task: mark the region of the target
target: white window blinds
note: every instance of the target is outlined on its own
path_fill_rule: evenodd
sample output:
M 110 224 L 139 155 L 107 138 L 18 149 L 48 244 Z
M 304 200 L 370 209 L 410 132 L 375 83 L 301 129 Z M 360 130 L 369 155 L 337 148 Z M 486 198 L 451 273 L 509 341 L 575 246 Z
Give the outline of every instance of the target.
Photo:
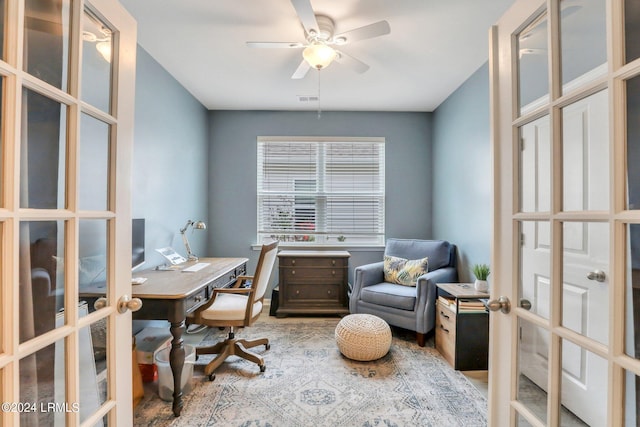
M 384 243 L 384 203 L 385 199 L 384 148 L 384 138 L 343 138 L 339 139 L 277 138 L 258 138 L 258 154 L 257 193 L 258 201 L 258 241 L 268 237 L 295 244 L 355 245 L 378 244 Z

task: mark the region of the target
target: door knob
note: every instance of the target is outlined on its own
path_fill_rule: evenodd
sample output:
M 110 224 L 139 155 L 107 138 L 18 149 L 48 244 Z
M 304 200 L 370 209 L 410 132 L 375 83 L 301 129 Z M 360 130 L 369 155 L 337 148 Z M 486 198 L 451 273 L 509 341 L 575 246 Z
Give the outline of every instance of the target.
M 500 296 L 498 299 L 490 300 L 485 304 L 487 308 L 491 311 L 496 311 L 500 310 L 502 313 L 507 314 L 510 312 L 511 304 L 508 298 L 504 296 Z
M 520 307 L 525 309 L 526 310 L 530 310 L 532 306 L 532 304 L 529 300 L 525 299 L 521 299 L 520 302 Z
M 600 270 L 596 270 L 592 271 L 587 274 L 587 278 L 590 280 L 594 280 L 600 282 L 604 282 L 606 278 L 606 274 L 604 271 Z
M 106 307 L 107 305 L 107 299 L 104 297 L 99 297 L 94 303 L 94 308 L 95 310 L 99 310 Z
M 118 312 L 122 314 L 129 310 L 133 312 L 138 311 L 142 306 L 142 301 L 138 298 L 132 298 L 127 295 L 123 295 L 118 302 Z

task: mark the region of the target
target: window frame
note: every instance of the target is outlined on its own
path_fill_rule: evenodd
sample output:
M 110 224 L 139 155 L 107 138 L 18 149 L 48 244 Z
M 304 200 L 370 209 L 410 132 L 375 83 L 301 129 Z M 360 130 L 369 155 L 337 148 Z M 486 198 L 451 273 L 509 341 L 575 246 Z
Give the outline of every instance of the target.
M 280 241 L 282 246 L 357 247 L 385 246 L 385 137 L 323 137 L 259 136 L 257 140 L 257 242 L 275 238 Z M 274 155 L 265 153 L 268 144 L 298 144 L 309 146 L 308 168 L 303 168 L 303 172 L 282 178 L 282 172 L 268 172 L 267 162 L 274 160 Z M 360 162 L 360 170 L 355 170 L 356 162 L 351 163 L 350 175 L 345 175 L 343 169 L 338 173 L 331 174 L 331 166 L 336 166 L 337 162 L 330 162 L 341 144 L 349 144 L 352 149 L 361 144 L 370 148 L 369 157 L 363 157 L 371 162 Z M 274 212 L 285 218 L 286 226 L 280 229 L 274 228 Z M 360 212 L 345 218 L 343 210 L 339 213 L 340 206 L 351 207 L 352 212 Z M 280 168 L 286 167 L 287 162 L 294 164 L 296 155 L 289 158 L 280 158 Z M 300 199 L 307 205 L 309 198 L 314 200 L 314 209 L 301 207 Z M 346 182 L 353 185 L 350 192 L 339 185 Z M 274 182 L 289 188 L 273 190 Z M 363 221 L 362 214 L 366 211 L 367 217 Z M 354 152 L 351 159 L 357 159 Z M 315 185 L 315 190 L 307 191 Z M 298 192 L 298 188 L 307 190 Z M 336 209 L 329 207 L 333 203 Z M 304 230 L 308 223 L 309 230 Z

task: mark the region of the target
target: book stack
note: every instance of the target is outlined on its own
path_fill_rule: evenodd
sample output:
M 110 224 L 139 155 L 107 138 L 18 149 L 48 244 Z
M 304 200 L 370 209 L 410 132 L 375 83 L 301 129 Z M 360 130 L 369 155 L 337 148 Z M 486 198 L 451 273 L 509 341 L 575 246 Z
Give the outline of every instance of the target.
M 479 299 L 458 299 L 458 312 L 461 313 L 486 312 L 486 308 L 483 301 Z
M 438 300 L 441 305 L 447 308 L 453 312 L 455 312 L 456 308 L 455 307 L 455 299 L 449 298 L 447 298 L 441 295 L 442 296 L 438 296 Z

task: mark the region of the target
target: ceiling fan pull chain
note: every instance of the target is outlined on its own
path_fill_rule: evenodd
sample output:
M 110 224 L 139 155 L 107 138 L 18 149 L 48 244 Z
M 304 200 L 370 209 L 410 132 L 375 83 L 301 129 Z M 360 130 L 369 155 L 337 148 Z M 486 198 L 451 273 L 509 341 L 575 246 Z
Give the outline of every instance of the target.
M 318 107 L 317 118 L 318 120 L 321 119 L 321 107 L 320 100 L 321 102 L 320 93 L 320 69 L 317 70 L 317 74 L 318 78 L 317 77 L 318 84 Z

